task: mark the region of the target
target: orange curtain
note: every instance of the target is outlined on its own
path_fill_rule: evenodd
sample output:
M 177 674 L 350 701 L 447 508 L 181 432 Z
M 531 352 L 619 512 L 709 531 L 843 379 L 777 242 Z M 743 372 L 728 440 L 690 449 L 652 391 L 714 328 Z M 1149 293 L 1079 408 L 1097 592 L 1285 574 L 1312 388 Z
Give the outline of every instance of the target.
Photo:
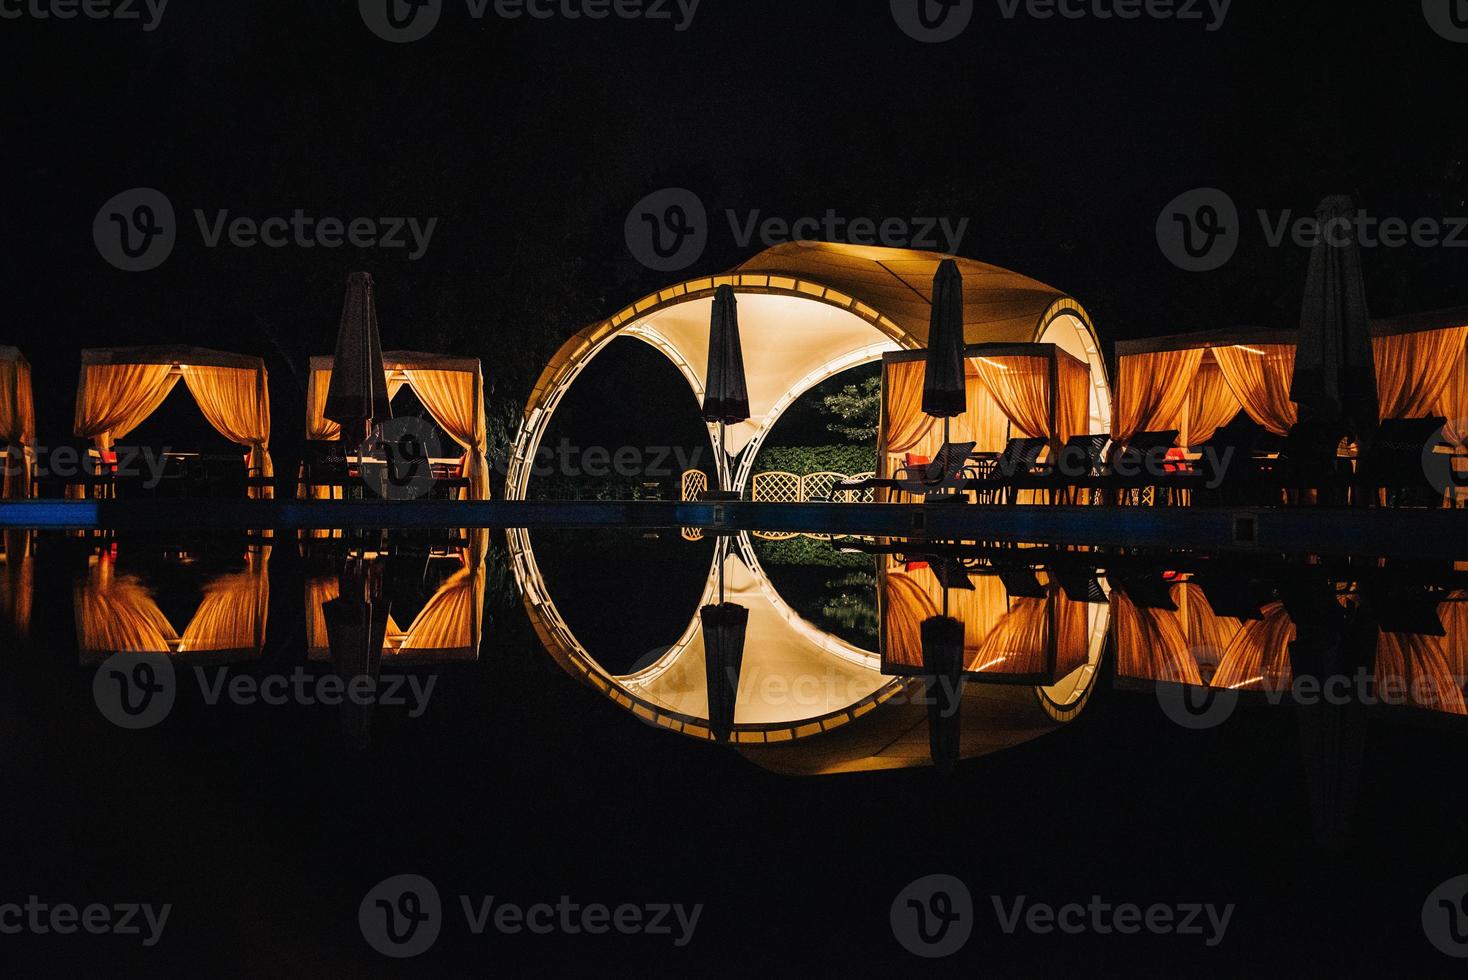
M 340 585 L 337 575 L 318 577 L 307 577 L 305 593 L 306 613 L 306 642 L 308 658 L 319 659 L 329 655 L 329 643 L 323 611 L 324 604 L 339 597 Z
M 22 499 L 30 496 L 36 456 L 35 449 L 35 418 L 30 365 L 17 352 L 14 358 L 0 361 L 0 438 L 9 443 L 9 451 L 6 458 L 4 478 L 0 485 L 0 497 L 7 499 Z
M 1447 645 L 1453 638 L 1383 632 L 1379 635 L 1376 651 L 1375 681 L 1378 695 L 1384 703 L 1413 707 L 1459 715 L 1468 714 L 1461 686 L 1463 679 L 1455 668 L 1455 658 Z
M 1459 448 L 1468 446 L 1468 344 L 1459 356 L 1456 366 L 1432 410 L 1432 414 L 1441 416 L 1448 420 L 1444 433 L 1446 439 Z
M 1288 648 L 1295 636 L 1295 628 L 1282 603 L 1274 603 L 1264 608 L 1262 619 L 1248 622 L 1226 649 L 1212 682 L 1213 687 L 1247 690 L 1283 690 L 1292 684 L 1293 678 Z
M 77 394 L 74 431 L 77 436 L 92 439 L 99 451 L 109 451 L 117 439 L 123 438 L 157 410 L 179 379 L 169 364 L 87 364 L 83 366 Z
M 31 536 L 33 532 L 9 530 L 0 535 L 3 539 L 5 552 L 0 570 L 0 615 L 18 637 L 24 638 L 29 635 L 34 595 L 34 562 L 31 553 Z
M 1406 419 L 1426 417 L 1439 402 L 1457 372 L 1461 369 L 1468 338 L 1468 326 L 1372 338 L 1381 419 Z
M 1054 443 L 1057 437 L 1052 430 L 1051 416 L 1050 359 L 1046 357 L 1024 355 L 995 357 L 983 356 L 969 358 L 969 363 L 974 367 L 990 395 L 1019 434 L 1034 438 L 1044 438 Z
M 209 424 L 230 441 L 250 448 L 248 469 L 251 476 L 274 477 L 273 464 L 268 449 L 271 425 L 267 376 L 264 368 L 254 369 L 207 366 L 186 366 L 182 372 L 188 388 Z M 251 487 L 251 497 L 272 497 L 272 487 Z
M 1090 372 L 1087 366 L 1062 354 L 1057 353 L 1057 375 L 1060 389 L 1057 393 L 1057 425 L 1056 440 L 1062 443 L 1074 436 L 1088 434 L 1090 425 Z
M 203 599 L 180 640 L 178 652 L 233 651 L 259 651 L 263 648 L 269 600 L 267 561 L 263 556 L 250 556 L 251 567 L 247 571 L 219 576 L 206 585 Z
M 307 395 L 307 411 L 306 440 L 311 441 L 337 441 L 340 437 L 340 424 L 325 418 L 324 413 L 330 382 L 331 368 L 319 369 L 313 366 L 310 371 Z
M 1218 428 L 1232 420 L 1242 408 L 1242 404 L 1229 387 L 1218 361 L 1210 355 L 1205 355 L 1200 364 L 1192 386 L 1187 417 L 1186 446 L 1198 446 L 1212 438 Z
M 910 575 L 899 571 L 888 571 L 882 577 L 882 609 L 884 644 L 881 652 L 883 663 L 908 668 L 919 668 L 922 664 L 920 629 L 922 621 L 938 613 L 927 590 Z
M 1119 588 L 1111 592 L 1111 612 L 1117 656 L 1117 671 L 1120 676 L 1147 680 L 1203 685 L 1197 663 L 1189 651 L 1189 645 L 1177 613 L 1166 610 L 1139 607 Z
M 1295 346 L 1286 344 L 1263 344 L 1244 346 L 1214 347 L 1212 352 L 1232 393 L 1253 420 L 1276 435 L 1286 435 L 1298 418 L 1297 406 L 1288 399 L 1295 361 Z
M 883 417 L 886 428 L 885 450 L 888 455 L 900 455 L 909 451 L 932 430 L 936 420 L 921 411 L 924 362 L 920 360 L 890 362 L 885 366 L 883 390 Z
M 465 450 L 462 474 L 470 480 L 469 497 L 475 500 L 489 499 L 489 470 L 487 458 L 487 425 L 481 378 L 476 374 L 464 371 L 413 369 L 404 372 L 408 383 L 438 425 Z
M 87 578 L 74 588 L 74 611 L 79 648 L 84 655 L 109 655 L 116 652 L 149 653 L 168 653 L 179 638 L 156 604 L 149 589 L 134 576 L 114 574 L 111 563 L 97 560 L 90 569 Z
M 447 579 L 415 618 L 404 636 L 400 649 L 420 651 L 468 651 L 476 656 L 479 647 L 484 591 L 483 566 L 462 568 Z
M 1115 441 L 1123 443 L 1139 432 L 1181 429 L 1181 420 L 1203 353 L 1202 349 L 1194 349 L 1122 356 L 1118 361 L 1117 381 L 1114 392 L 1111 435 Z
M 1218 616 L 1213 610 L 1200 587 L 1190 583 L 1173 587 L 1172 595 L 1178 607 L 1189 651 L 1204 681 L 1208 682 L 1215 673 L 1227 648 L 1242 629 L 1242 623 L 1236 618 Z

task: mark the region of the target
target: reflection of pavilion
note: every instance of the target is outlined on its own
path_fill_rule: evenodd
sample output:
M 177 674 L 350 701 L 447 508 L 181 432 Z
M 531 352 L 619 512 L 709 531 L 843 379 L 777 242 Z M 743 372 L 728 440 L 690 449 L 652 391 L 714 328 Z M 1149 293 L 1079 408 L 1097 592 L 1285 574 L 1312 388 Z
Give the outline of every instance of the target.
M 253 659 L 263 651 L 269 602 L 269 548 L 248 552 L 243 569 L 209 575 L 201 579 L 202 600 L 181 634 L 159 608 L 157 591 L 142 576 L 118 570 L 108 554 L 91 556 L 85 576 L 75 583 L 73 593 L 79 654 L 83 664 L 96 662 L 116 652 L 173 654 L 185 659 L 195 654 L 212 661 Z
M 0 625 L 12 632 L 17 638 L 24 639 L 29 635 L 34 595 L 34 532 L 7 529 L 0 537 L 5 552 L 0 558 Z
M 387 663 L 405 664 L 477 659 L 482 633 L 486 574 L 484 558 L 475 560 L 467 550 L 444 560 L 454 562 L 456 566 L 405 629 L 389 615 L 382 653 Z M 340 595 L 340 579 L 337 574 L 308 576 L 305 587 L 308 659 L 331 660 L 323 606 Z
M 784 602 L 762 570 L 746 534 L 724 560 L 725 598 L 749 611 L 730 742 L 757 764 L 779 771 L 811 774 L 927 765 L 930 761 L 926 713 L 921 680 L 883 675 L 882 656 L 855 647 L 805 621 Z M 561 666 L 646 722 L 698 738 L 712 739 L 703 623 L 696 613 L 685 630 L 655 660 L 624 676 L 607 672 L 571 631 L 547 591 L 532 550 L 525 549 L 514 566 L 530 617 L 547 650 Z M 1105 632 L 1105 606 L 1093 614 L 1099 626 L 1080 637 L 1079 666 L 1051 687 L 967 685 L 961 704 L 964 722 L 960 756 L 971 757 L 1005 748 L 1040 735 L 1076 715 L 1087 696 Z M 712 569 L 700 605 L 717 601 L 717 563 Z M 1062 659 L 1075 664 L 1077 651 L 1066 650 Z

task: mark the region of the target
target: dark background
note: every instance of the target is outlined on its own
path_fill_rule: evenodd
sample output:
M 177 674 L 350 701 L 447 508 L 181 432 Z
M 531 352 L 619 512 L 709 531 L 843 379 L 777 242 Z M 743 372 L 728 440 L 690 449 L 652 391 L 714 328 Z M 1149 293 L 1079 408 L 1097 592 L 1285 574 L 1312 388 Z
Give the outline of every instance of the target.
M 1221 31 L 1179 21 L 1006 20 L 986 1 L 963 36 L 945 44 L 918 44 L 896 28 L 885 1 L 705 0 L 685 33 L 666 22 L 470 19 L 462 2 L 448 1 L 436 31 L 415 44 L 389 45 L 366 30 L 354 2 L 173 2 L 152 34 L 133 21 L 0 21 L 0 75 L 4 88 L 4 342 L 20 345 L 34 365 L 42 442 L 68 437 L 81 346 L 184 342 L 266 356 L 271 370 L 278 467 L 287 472 L 301 414 L 306 357 L 330 350 L 347 273 L 367 268 L 377 279 L 384 346 L 482 356 L 499 418 L 514 419 L 547 356 L 574 330 L 669 282 L 726 269 L 752 253 L 731 240 L 723 209 L 785 216 L 969 218 L 961 253 L 1051 282 L 1086 304 L 1104 340 L 1232 325 L 1292 326 L 1303 281 L 1304 253 L 1265 247 L 1254 211 L 1309 213 L 1324 194 L 1344 190 L 1375 215 L 1446 217 L 1468 208 L 1467 138 L 1459 116 L 1468 50 L 1431 32 L 1417 3 L 1235 2 Z M 404 250 L 203 247 L 192 209 L 240 214 L 439 218 L 427 256 L 410 262 Z M 624 246 L 623 221 L 632 204 L 665 185 L 694 189 L 715 216 L 708 251 L 687 273 L 659 274 L 640 267 Z M 1218 273 L 1190 274 L 1172 267 L 1155 244 L 1156 215 L 1176 194 L 1201 185 L 1225 189 L 1246 217 L 1240 253 Z M 132 275 L 107 266 L 92 246 L 91 219 L 110 196 L 137 185 L 162 189 L 179 213 L 179 245 L 162 268 Z M 1468 249 L 1372 249 L 1365 266 L 1373 313 L 1383 315 L 1468 303 Z M 627 414 L 686 411 L 673 386 L 648 381 L 656 397 L 631 400 Z

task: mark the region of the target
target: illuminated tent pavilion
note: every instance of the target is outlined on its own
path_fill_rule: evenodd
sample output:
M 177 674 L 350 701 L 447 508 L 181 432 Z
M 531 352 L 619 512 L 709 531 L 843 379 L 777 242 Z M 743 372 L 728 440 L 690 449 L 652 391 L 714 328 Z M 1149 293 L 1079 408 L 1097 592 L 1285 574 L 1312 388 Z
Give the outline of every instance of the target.
M 437 424 L 463 451 L 461 474 L 470 481 L 469 499 L 488 500 L 490 491 L 483 375 L 480 359 L 406 351 L 390 351 L 383 354 L 384 367 L 388 374 L 388 396 L 392 399 L 406 384 L 419 399 Z M 333 441 L 340 438 L 340 425 L 324 417 L 324 413 L 332 372 L 332 356 L 315 356 L 311 358 L 307 403 L 307 439 L 311 441 Z M 313 487 L 313 496 L 326 496 L 330 487 Z
M 849 368 L 878 360 L 887 352 L 925 348 L 929 326 L 933 276 L 943 256 L 930 252 L 825 243 L 787 243 L 767 249 L 725 275 L 699 278 L 668 287 L 577 333 L 562 346 L 540 377 L 526 407 L 507 476 L 507 498 L 524 498 L 535 456 L 555 409 L 582 369 L 618 337 L 633 337 L 661 351 L 684 376 L 697 399 L 702 400 L 712 300 L 717 286 L 729 284 L 737 294 L 751 414 L 750 420 L 727 428 L 729 458 L 715 461 L 730 477 L 724 484 L 738 490 L 746 486 L 760 444 L 786 409 L 810 388 Z M 964 331 L 967 344 L 1053 344 L 1084 364 L 1089 372 L 1088 431 L 1104 431 L 1110 420 L 1110 400 L 1099 346 L 1087 314 L 1075 300 L 1036 280 L 974 260 L 956 259 L 964 284 Z
M 157 410 L 180 380 L 184 382 L 208 423 L 225 438 L 250 450 L 247 465 L 250 476 L 270 478 L 274 472 L 269 450 L 271 425 L 267 372 L 262 358 L 193 347 L 173 346 L 84 349 L 77 393 L 74 429 L 76 436 L 93 440 L 97 453 L 106 453 Z M 270 486 L 250 488 L 250 496 L 273 496 Z
M 7 453 L 4 477 L 0 485 L 0 498 L 17 499 L 30 497 L 35 459 L 35 418 L 30 364 L 16 347 L 0 346 L 0 438 Z
M 1284 436 L 1297 419 L 1297 407 L 1288 397 L 1294 368 L 1296 330 L 1236 329 L 1118 342 L 1112 437 L 1122 442 L 1136 432 L 1178 430 L 1180 445 L 1199 446 L 1241 411 L 1273 434 Z M 1468 307 L 1374 321 L 1371 332 L 1381 420 L 1442 416 L 1450 422 L 1445 437 L 1460 448 L 1468 444 L 1468 432 L 1458 422 L 1468 418 Z
M 881 655 L 857 647 L 810 624 L 785 603 L 762 570 L 747 534 L 741 534 L 723 561 L 725 598 L 750 610 L 729 742 L 759 765 L 781 772 L 817 774 L 931 765 L 927 715 L 920 678 L 883 676 Z M 712 739 L 702 621 L 695 607 L 685 630 L 653 661 L 623 676 L 609 673 L 571 631 L 547 589 L 528 548 L 513 563 L 529 616 L 544 646 L 559 665 L 643 721 L 699 739 Z M 1072 664 L 1071 673 L 1050 686 L 969 684 L 963 692 L 960 758 L 969 758 L 1010 747 L 1046 733 L 1076 716 L 1087 699 L 1105 635 L 1105 606 L 1099 606 L 1094 629 L 1077 638 L 1086 648 L 1061 658 Z M 718 567 L 711 568 L 699 606 L 712 602 L 718 591 Z

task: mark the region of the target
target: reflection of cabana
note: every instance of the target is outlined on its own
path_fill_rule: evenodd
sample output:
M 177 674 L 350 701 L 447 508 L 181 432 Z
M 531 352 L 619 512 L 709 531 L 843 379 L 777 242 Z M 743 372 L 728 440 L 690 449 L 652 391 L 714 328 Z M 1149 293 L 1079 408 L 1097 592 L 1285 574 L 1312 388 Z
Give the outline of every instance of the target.
M 30 364 L 16 347 L 0 346 L 0 440 L 5 443 L 4 450 L 6 454 L 4 479 L 0 484 L 0 499 L 18 499 L 30 497 L 35 460 L 35 419 Z
M 577 333 L 562 346 L 540 377 L 526 408 L 507 475 L 507 497 L 524 497 L 534 458 L 555 410 L 581 371 L 616 338 L 632 338 L 648 344 L 664 354 L 702 400 L 713 294 L 719 285 L 731 285 L 737 296 L 751 418 L 726 430 L 731 459 L 718 461 L 732 470 L 730 485 L 741 490 L 747 483 L 760 445 L 789 405 L 821 382 L 852 367 L 877 361 L 885 352 L 925 348 L 929 326 L 933 276 L 943 256 L 937 253 L 828 243 L 787 243 L 767 249 L 725 275 L 704 277 L 668 287 Z M 1070 297 L 1036 280 L 979 261 L 956 259 L 964 284 L 964 332 L 967 343 L 1056 344 L 1088 365 L 1094 389 L 1089 428 L 1100 433 L 1109 423 L 1109 396 L 1099 346 L 1084 309 Z
M 0 536 L 5 552 L 0 558 L 0 623 L 9 628 L 15 636 L 25 639 L 29 634 L 34 595 L 34 565 L 33 546 L 34 531 L 6 530 Z
M 262 358 L 189 347 L 100 348 L 84 350 L 76 402 L 75 435 L 93 440 L 97 451 L 105 453 L 158 409 L 179 381 L 183 380 L 208 423 L 226 439 L 250 449 L 247 467 L 250 477 L 272 478 L 273 466 L 269 451 L 270 415 L 267 372 Z M 251 487 L 250 496 L 271 497 L 270 486 Z
M 136 575 L 117 572 L 112 561 L 100 556 L 92 558 L 88 574 L 74 586 L 74 611 L 80 655 L 85 664 L 118 652 L 175 654 L 181 657 L 207 654 L 209 659 L 240 659 L 258 657 L 263 649 L 269 602 L 268 549 L 248 554 L 245 570 L 215 575 L 202 583 L 203 599 L 181 635 L 160 610 L 153 589 Z
M 464 450 L 461 474 L 470 481 L 469 499 L 489 499 L 489 470 L 487 458 L 487 431 L 481 362 L 477 359 L 392 350 L 383 354 L 384 369 L 388 372 L 388 394 L 392 398 L 406 385 L 413 391 L 438 426 Z M 323 417 L 331 376 L 332 358 L 328 356 L 311 357 L 307 404 L 307 439 L 311 441 L 333 441 L 340 438 L 340 425 Z M 314 491 L 321 496 L 328 488 L 321 487 Z
M 1045 597 L 1010 595 L 998 574 L 981 574 L 968 577 L 972 589 L 948 588 L 946 614 L 964 625 L 963 672 L 981 681 L 1050 684 L 1063 681 L 1098 654 L 1105 636 L 1107 610 L 1104 604 L 1091 604 L 1070 600 L 1045 572 L 1035 574 Z M 920 561 L 905 563 L 888 558 L 879 573 L 882 670 L 884 674 L 915 675 L 924 671 L 920 630 L 923 621 L 944 614 L 944 586 L 928 564 Z
M 1234 329 L 1118 342 L 1112 436 L 1122 442 L 1138 431 L 1180 430 L 1179 443 L 1196 447 L 1241 411 L 1276 436 L 1286 434 L 1297 418 L 1296 405 L 1288 399 L 1295 359 L 1295 331 Z M 1438 415 L 1452 421 L 1468 418 L 1468 309 L 1457 309 L 1373 322 L 1372 334 L 1381 419 L 1407 419 Z M 1460 447 L 1468 441 L 1468 433 L 1455 428 L 1447 436 Z
M 485 587 L 485 566 L 465 559 L 463 566 L 448 576 L 405 630 L 389 614 L 383 653 L 385 663 L 403 664 L 477 659 L 482 634 Z M 306 584 L 308 658 L 315 660 L 331 659 L 323 605 L 339 596 L 339 577 L 332 575 L 309 577 Z
M 1054 449 L 1070 437 L 1089 433 L 1095 399 L 1091 372 L 1085 363 L 1054 344 L 979 344 L 966 347 L 967 412 L 950 420 L 948 440 L 953 443 L 974 442 L 979 452 L 999 452 L 1010 437 L 1043 438 Z M 878 456 L 879 476 L 886 477 L 902 466 L 910 455 L 932 460 L 943 442 L 944 426 L 921 410 L 926 351 L 903 351 L 883 356 L 882 401 Z

